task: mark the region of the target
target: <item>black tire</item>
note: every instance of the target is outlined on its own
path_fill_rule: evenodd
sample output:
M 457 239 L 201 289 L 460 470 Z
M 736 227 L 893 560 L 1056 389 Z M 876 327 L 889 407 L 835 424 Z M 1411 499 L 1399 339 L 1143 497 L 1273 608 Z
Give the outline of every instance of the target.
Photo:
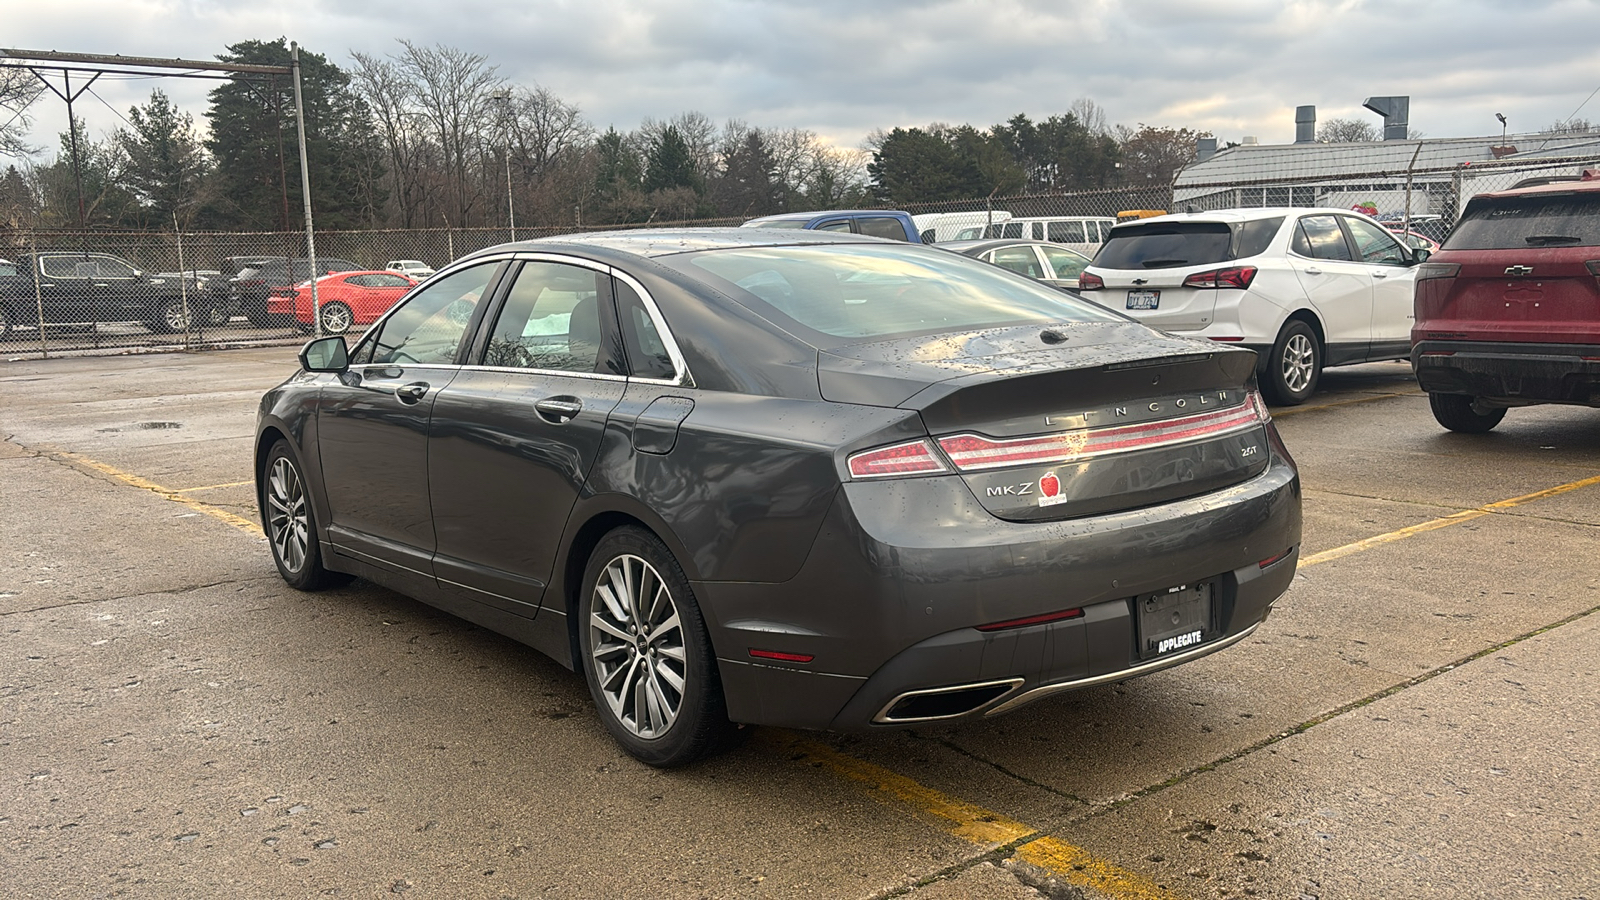
M 1490 431 L 1502 421 L 1506 413 L 1504 408 L 1493 409 L 1486 413 L 1481 413 L 1473 408 L 1474 397 L 1466 395 L 1429 392 L 1429 399 L 1432 412 L 1437 422 L 1448 430 L 1460 433 L 1478 434 Z
M 685 765 L 726 746 L 735 729 L 727 718 L 724 697 L 709 636 L 688 581 L 667 547 L 646 529 L 628 526 L 611 531 L 598 544 L 587 563 L 576 613 L 585 679 L 603 724 L 622 748 L 644 764 L 665 769 Z M 636 601 L 641 595 L 650 598 L 648 609 Z M 634 602 L 623 602 L 622 595 L 632 590 Z
M 152 332 L 164 334 L 187 332 L 190 326 L 190 313 L 186 311 L 182 297 L 173 297 L 162 301 L 151 320 L 145 324 Z
M 1302 320 L 1292 319 L 1284 325 L 1264 362 L 1263 385 L 1269 400 L 1279 405 L 1293 406 L 1305 402 L 1315 391 L 1323 365 L 1323 352 L 1320 342 L 1312 328 Z
M 302 471 L 287 442 L 280 439 L 269 452 L 262 471 L 260 495 L 263 525 L 275 564 L 285 582 L 298 590 L 312 591 L 347 583 L 352 576 L 327 570 L 322 564 L 316 519 Z
M 345 303 L 334 301 L 321 306 L 320 315 L 323 333 L 331 335 L 345 333 L 353 326 L 353 315 L 351 310 Z

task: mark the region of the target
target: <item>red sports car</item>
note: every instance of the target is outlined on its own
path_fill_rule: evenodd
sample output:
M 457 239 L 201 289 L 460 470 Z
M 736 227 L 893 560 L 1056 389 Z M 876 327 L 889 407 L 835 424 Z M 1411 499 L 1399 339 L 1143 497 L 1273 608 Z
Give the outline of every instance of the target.
M 370 270 L 338 272 L 317 278 L 322 330 L 330 334 L 344 333 L 355 325 L 370 324 L 398 302 L 411 288 L 418 284 L 419 280 L 391 271 Z M 308 280 L 295 287 L 274 289 L 268 304 L 268 313 L 287 315 L 292 313 L 296 321 L 308 331 L 313 323 L 311 284 Z

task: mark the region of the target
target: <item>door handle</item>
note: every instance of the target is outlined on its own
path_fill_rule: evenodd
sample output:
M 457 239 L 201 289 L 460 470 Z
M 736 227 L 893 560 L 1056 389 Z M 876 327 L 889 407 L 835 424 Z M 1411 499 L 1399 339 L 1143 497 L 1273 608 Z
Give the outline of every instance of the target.
M 1322 274 L 1322 270 L 1319 268 L 1313 266 L 1311 267 L 1307 267 L 1304 271 L 1308 274 L 1317 275 Z
M 430 387 L 427 382 L 413 382 L 396 388 L 394 394 L 401 402 L 409 405 L 414 404 L 423 399 Z
M 548 398 L 536 402 L 535 409 L 541 417 L 555 424 L 564 424 L 574 418 L 581 412 L 582 403 L 574 398 Z
M 1383 272 L 1373 272 L 1372 274 L 1373 278 L 1378 279 L 1382 279 L 1387 278 L 1387 273 Z

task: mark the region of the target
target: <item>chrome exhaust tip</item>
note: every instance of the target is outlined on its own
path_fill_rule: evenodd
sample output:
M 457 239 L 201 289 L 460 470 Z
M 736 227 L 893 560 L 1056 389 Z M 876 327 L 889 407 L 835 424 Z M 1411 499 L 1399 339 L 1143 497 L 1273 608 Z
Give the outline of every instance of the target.
M 1022 677 L 905 692 L 890 700 L 873 719 L 874 724 L 899 724 L 934 721 L 960 717 L 1003 699 L 1018 689 L 1024 683 Z

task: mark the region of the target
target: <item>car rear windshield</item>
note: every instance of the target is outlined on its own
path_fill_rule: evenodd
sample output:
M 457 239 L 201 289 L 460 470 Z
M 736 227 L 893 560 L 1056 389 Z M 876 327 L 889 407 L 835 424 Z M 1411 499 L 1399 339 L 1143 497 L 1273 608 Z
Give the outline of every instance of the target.
M 1600 246 L 1600 191 L 1565 194 L 1539 194 L 1494 198 L 1474 198 L 1469 204 L 1461 220 L 1444 244 L 1444 250 L 1526 249 L 1531 247 Z
M 1094 257 L 1093 266 L 1114 269 L 1151 269 L 1206 265 L 1254 256 L 1263 252 L 1283 223 L 1284 216 L 1236 223 L 1206 222 L 1183 222 L 1122 226 L 1116 228 Z
M 939 250 L 921 250 L 906 246 L 851 244 L 827 246 L 737 248 L 693 253 L 659 260 L 728 294 L 760 314 L 784 325 L 797 324 L 796 333 L 820 347 L 906 335 L 1033 323 L 1122 321 L 1121 317 L 1082 299 L 970 258 Z

